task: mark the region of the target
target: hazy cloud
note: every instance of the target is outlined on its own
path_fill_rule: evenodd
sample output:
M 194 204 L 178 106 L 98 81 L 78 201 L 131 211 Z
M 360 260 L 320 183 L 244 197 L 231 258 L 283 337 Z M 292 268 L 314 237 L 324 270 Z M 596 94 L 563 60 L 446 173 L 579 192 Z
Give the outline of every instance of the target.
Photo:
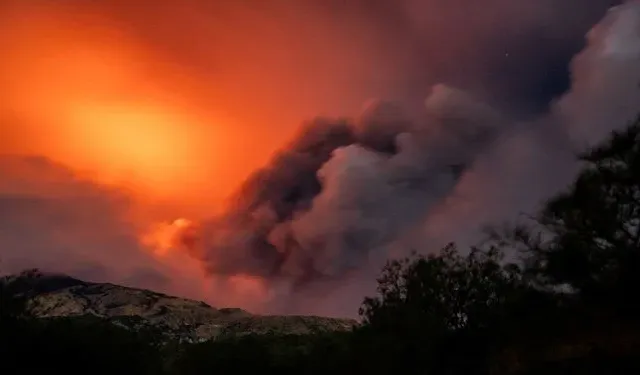
M 413 249 L 428 252 L 451 240 L 472 244 L 482 224 L 516 218 L 520 211 L 533 211 L 543 200 L 566 185 L 578 170 L 574 152 L 602 139 L 610 130 L 622 127 L 640 111 L 640 3 L 635 0 L 611 9 L 589 33 L 586 46 L 574 58 L 567 76 L 566 61 L 581 48 L 582 36 L 603 14 L 604 10 L 619 1 L 522 1 L 454 2 L 437 0 L 285 2 L 283 7 L 239 1 L 201 3 L 191 0 L 177 6 L 140 1 L 97 3 L 88 6 L 96 20 L 127 36 L 128 44 L 146 46 L 144 72 L 158 71 L 195 109 L 229 105 L 241 120 L 257 120 L 255 129 L 247 125 L 238 133 L 258 146 L 284 138 L 291 119 L 323 114 L 307 123 L 236 191 L 224 212 L 192 227 L 180 237 L 194 261 L 189 267 L 179 253 L 160 258 L 140 244 L 141 224 L 130 216 L 137 201 L 122 189 L 95 183 L 47 157 L 0 156 L 0 255 L 4 272 L 34 266 L 90 279 L 125 283 L 195 296 L 217 304 L 238 304 L 264 311 L 336 314 L 354 314 L 363 295 L 371 291 L 376 273 L 387 258 Z M 35 148 L 15 130 L 22 119 L 19 110 L 0 114 L 6 142 L 23 142 L 33 154 Z M 354 106 L 372 97 L 392 98 L 391 102 L 371 99 L 356 118 L 337 119 L 328 115 L 353 113 Z M 237 152 L 222 153 L 229 163 L 242 162 L 252 146 L 244 144 Z M 11 63 L 0 74 L 0 78 L 16 78 Z M 550 98 L 564 90 L 568 80 L 571 87 L 554 101 Z M 25 4 L 12 2 L 16 10 Z M 210 278 L 202 279 L 201 268 Z

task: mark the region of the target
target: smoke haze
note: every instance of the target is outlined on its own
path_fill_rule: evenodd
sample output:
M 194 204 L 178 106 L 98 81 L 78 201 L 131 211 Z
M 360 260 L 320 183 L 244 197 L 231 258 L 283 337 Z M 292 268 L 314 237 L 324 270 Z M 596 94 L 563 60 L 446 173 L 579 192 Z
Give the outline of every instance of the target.
M 118 282 L 203 299 L 213 304 L 245 307 L 257 312 L 353 315 L 386 259 L 411 251 L 432 252 L 451 239 L 470 245 L 483 224 L 516 218 L 519 212 L 535 210 L 543 200 L 569 183 L 579 166 L 573 159 L 575 152 L 604 138 L 611 130 L 625 126 L 640 111 L 640 2 L 633 1 L 611 8 L 613 1 L 490 1 L 480 5 L 436 1 L 270 2 L 234 1 L 208 2 L 191 0 L 177 5 L 116 1 L 95 3 L 6 1 L 0 8 L 0 46 L 10 57 L 0 63 L 0 145 L 0 165 L 0 255 L 5 273 L 28 267 L 40 267 L 98 281 Z

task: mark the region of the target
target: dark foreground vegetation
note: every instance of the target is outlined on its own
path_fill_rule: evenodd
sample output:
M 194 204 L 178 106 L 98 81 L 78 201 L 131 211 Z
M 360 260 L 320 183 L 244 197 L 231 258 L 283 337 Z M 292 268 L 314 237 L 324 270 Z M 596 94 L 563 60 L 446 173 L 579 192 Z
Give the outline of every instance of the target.
M 0 374 L 10 374 L 39 370 L 69 374 L 114 374 L 118 373 L 155 374 L 209 374 L 248 370 L 270 373 L 325 374 L 640 374 L 640 124 L 639 120 L 623 132 L 614 134 L 608 142 L 580 156 L 585 165 L 581 174 L 566 191 L 550 200 L 538 215 L 500 231 L 493 231 L 481 247 L 459 250 L 453 243 L 433 256 L 413 256 L 408 259 L 388 262 L 379 278 L 377 296 L 365 299 L 360 310 L 362 325 L 352 332 L 298 336 L 267 335 L 235 337 L 199 344 L 161 343 L 156 332 L 131 332 L 95 318 L 33 319 L 26 315 L 22 300 L 14 295 L 8 286 L 3 286 L 0 327 Z M 502 254 L 519 255 L 514 265 L 505 261 Z

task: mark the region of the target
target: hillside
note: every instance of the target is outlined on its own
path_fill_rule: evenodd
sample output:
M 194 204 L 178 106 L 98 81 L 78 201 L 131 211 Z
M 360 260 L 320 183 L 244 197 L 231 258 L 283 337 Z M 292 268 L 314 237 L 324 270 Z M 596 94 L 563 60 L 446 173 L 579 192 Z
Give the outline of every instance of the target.
M 15 292 L 27 297 L 27 311 L 33 316 L 44 319 L 90 316 L 102 318 L 124 328 L 137 331 L 145 329 L 158 332 L 170 339 L 176 339 L 183 342 L 201 342 L 222 337 L 231 337 L 249 334 L 303 334 L 349 330 L 357 323 L 352 320 L 310 316 L 281 316 L 255 315 L 238 308 L 214 308 L 203 302 L 170 296 L 148 290 L 132 288 L 112 284 L 87 282 L 62 275 L 45 274 L 38 272 L 29 272 L 16 276 L 3 277 L 3 282 L 9 284 Z

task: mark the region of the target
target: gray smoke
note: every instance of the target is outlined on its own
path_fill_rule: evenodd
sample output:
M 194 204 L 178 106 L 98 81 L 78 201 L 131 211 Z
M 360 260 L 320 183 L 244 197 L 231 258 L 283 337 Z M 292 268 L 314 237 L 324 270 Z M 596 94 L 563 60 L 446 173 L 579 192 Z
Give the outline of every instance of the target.
M 69 169 L 44 157 L 0 155 L 0 273 L 15 273 L 27 268 L 41 268 L 48 271 L 65 273 L 95 281 L 113 281 L 142 286 L 165 287 L 169 280 L 158 283 L 165 278 L 151 257 L 145 254 L 139 246 L 136 230 L 126 219 L 125 213 L 129 204 L 129 197 L 121 191 L 103 186 L 78 177 Z
M 490 145 L 503 121 L 500 115 L 486 105 L 457 90 L 444 86 L 436 86 L 427 102 L 429 118 L 423 122 L 413 122 L 404 117 L 400 108 L 392 103 L 371 102 L 355 121 L 318 119 L 306 125 L 295 139 L 274 157 L 269 165 L 253 174 L 238 193 L 227 214 L 206 225 L 203 256 L 208 271 L 214 274 L 248 273 L 274 279 L 287 279 L 299 287 L 315 280 L 340 278 L 352 271 L 387 257 L 389 246 L 406 232 L 425 219 L 436 204 L 450 193 L 460 178 L 473 164 L 475 158 Z
M 393 103 L 373 102 L 354 120 L 317 119 L 306 125 L 290 144 L 279 152 L 268 165 L 250 177 L 225 214 L 205 225 L 199 255 L 211 274 L 253 274 L 305 290 L 305 296 L 297 298 L 299 306 L 321 295 L 354 308 L 365 288 L 362 277 L 372 277 L 387 257 L 413 248 L 423 252 L 436 251 L 439 245 L 452 240 L 472 244 L 484 224 L 517 218 L 518 212 L 535 210 L 545 199 L 568 184 L 579 167 L 574 157 L 577 150 L 602 139 L 612 130 L 626 125 L 640 108 L 639 76 L 640 72 L 640 2 L 631 2 L 611 10 L 603 21 L 590 32 L 587 47 L 573 61 L 572 88 L 553 105 L 551 111 L 530 122 L 516 122 L 468 94 L 445 85 L 436 85 L 425 102 L 427 114 L 422 121 L 409 121 Z
M 398 104 L 374 101 L 355 119 L 320 118 L 309 122 L 266 166 L 250 176 L 223 213 L 184 235 L 192 252 L 210 274 L 223 276 L 243 274 L 263 277 L 276 294 L 266 311 L 353 315 L 364 294 L 371 292 L 383 261 L 413 249 L 427 254 L 450 240 L 472 244 L 484 224 L 516 219 L 519 212 L 533 212 L 545 199 L 568 184 L 580 166 L 575 160 L 575 152 L 602 139 L 609 131 L 626 125 L 640 109 L 640 2 L 632 1 L 612 9 L 588 36 L 586 48 L 572 60 L 571 88 L 533 121 L 518 121 L 498 111 L 494 99 L 516 114 L 520 108 L 539 110 L 549 104 L 549 76 L 564 77 L 566 58 L 578 49 L 576 37 L 616 0 L 519 1 L 495 0 L 465 4 L 435 0 L 362 0 L 322 2 L 293 2 L 301 7 L 255 8 L 251 2 L 215 2 L 214 6 L 237 6 L 227 12 L 201 7 L 198 1 L 185 1 L 183 8 L 140 2 L 139 12 L 105 3 L 92 4 L 119 19 L 176 65 L 190 67 L 185 73 L 213 83 L 243 106 L 264 114 L 285 114 L 297 118 L 309 113 L 343 113 L 370 95 L 407 99 L 408 113 Z M 0 159 L 0 255 L 3 271 L 36 266 L 81 277 L 162 289 L 168 293 L 180 277 L 158 265 L 140 249 L 136 230 L 126 221 L 127 195 L 81 179 L 69 170 L 46 159 Z M 412 99 L 427 97 L 424 115 L 413 115 Z M 190 285 L 172 290 L 183 295 L 199 287 Z M 213 39 L 226 41 L 219 50 L 206 43 Z M 433 87 L 429 95 L 423 92 L 435 82 L 449 83 Z M 246 40 L 261 48 L 252 49 L 237 40 Z M 210 293 L 214 305 L 223 292 Z M 247 61 L 246 69 L 239 69 L 235 61 Z M 221 23 L 210 23 L 213 13 Z M 176 33 L 176 24 L 187 29 Z M 273 95 L 275 86 L 283 93 Z M 147 12 L 150 5 L 159 12 Z
M 640 1 L 632 1 L 610 9 L 604 19 L 587 34 L 587 47 L 572 60 L 572 83 L 570 89 L 553 104 L 550 111 L 531 122 L 511 124 L 491 149 L 477 160 L 475 167 L 462 178 L 455 191 L 445 203 L 446 207 L 427 221 L 420 236 L 438 239 L 440 243 L 453 239 L 470 244 L 477 238 L 480 225 L 520 220 L 522 213 L 533 214 L 545 200 L 569 184 L 581 166 L 576 160 L 576 154 L 601 141 L 612 131 L 626 127 L 640 112 Z

